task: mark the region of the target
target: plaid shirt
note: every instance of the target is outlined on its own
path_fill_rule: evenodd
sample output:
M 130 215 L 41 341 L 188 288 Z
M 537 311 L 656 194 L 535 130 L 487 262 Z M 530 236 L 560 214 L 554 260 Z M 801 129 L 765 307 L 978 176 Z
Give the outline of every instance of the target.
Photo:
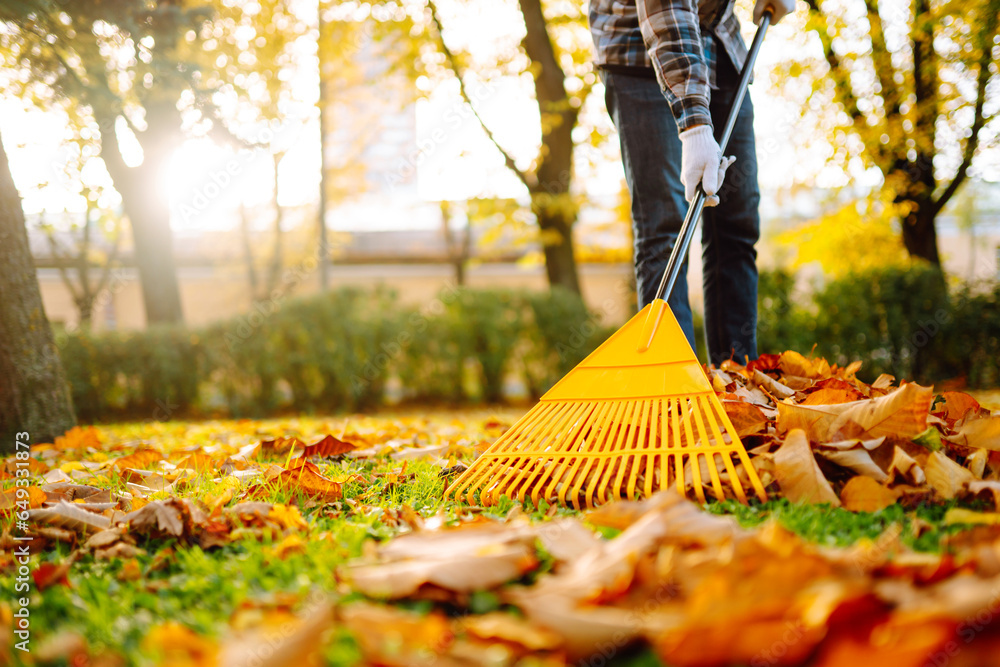
M 733 11 L 734 0 L 590 0 L 590 27 L 596 48 L 596 65 L 652 68 L 669 103 L 681 132 L 695 125 L 713 125 L 709 110 L 710 88 L 716 87 L 715 75 L 718 45 L 722 46 L 736 68 L 741 69 L 747 54 L 747 48 L 740 34 L 739 23 Z

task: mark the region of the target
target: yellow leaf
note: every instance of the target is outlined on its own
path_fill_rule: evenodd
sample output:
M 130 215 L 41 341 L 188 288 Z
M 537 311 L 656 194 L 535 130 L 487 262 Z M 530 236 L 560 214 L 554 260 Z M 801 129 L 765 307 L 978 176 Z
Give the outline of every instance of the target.
M 859 475 L 849 480 L 841 492 L 841 499 L 844 509 L 854 512 L 876 512 L 896 503 L 896 494 L 870 477 Z
M 976 480 L 970 471 L 964 468 L 937 450 L 930 454 L 924 467 L 924 471 L 928 482 L 943 499 L 952 499 L 965 489 L 969 483 Z
M 308 530 L 308 525 L 301 515 L 298 507 L 294 505 L 288 505 L 276 504 L 271 509 L 268 518 L 278 524 L 284 529 Z
M 827 503 L 839 507 L 840 502 L 816 462 L 804 431 L 796 429 L 790 432 L 785 441 L 774 455 L 775 476 L 784 496 L 793 502 L 798 502 L 814 504 Z
M 170 621 L 160 625 L 153 627 L 142 643 L 144 653 L 159 657 L 159 665 L 174 667 L 216 667 L 218 650 L 215 643 L 197 634 L 188 628 L 175 621 Z
M 946 439 L 957 444 L 976 449 L 985 449 L 993 451 L 1000 451 L 1000 416 L 996 417 L 987 417 L 972 419 L 961 426 L 954 436 L 946 437 Z
M 984 525 L 996 525 L 1000 524 L 1000 513 L 996 512 L 987 513 L 985 512 L 978 512 L 962 508 L 952 508 L 946 512 L 943 523 L 946 525 L 963 524 Z
M 297 534 L 290 534 L 269 551 L 272 555 L 283 560 L 289 556 L 295 554 L 300 554 L 305 553 L 307 543 Z

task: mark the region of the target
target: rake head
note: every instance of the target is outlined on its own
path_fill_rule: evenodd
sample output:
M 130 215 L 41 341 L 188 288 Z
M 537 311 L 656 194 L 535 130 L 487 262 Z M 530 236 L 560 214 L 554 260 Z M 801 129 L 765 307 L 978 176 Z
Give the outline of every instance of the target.
M 706 501 L 706 491 L 721 501 L 729 489 L 740 502 L 746 503 L 748 488 L 763 501 L 767 496 L 740 440 L 680 328 L 663 301 L 657 300 L 641 311 L 545 394 L 536 405 L 500 438 L 446 490 L 446 495 L 474 503 L 478 491 L 480 504 L 494 504 L 503 495 L 522 501 L 527 497 L 537 505 L 540 500 L 578 507 L 590 507 L 620 498 L 634 499 L 674 485 L 684 495 L 689 487 L 700 502 Z

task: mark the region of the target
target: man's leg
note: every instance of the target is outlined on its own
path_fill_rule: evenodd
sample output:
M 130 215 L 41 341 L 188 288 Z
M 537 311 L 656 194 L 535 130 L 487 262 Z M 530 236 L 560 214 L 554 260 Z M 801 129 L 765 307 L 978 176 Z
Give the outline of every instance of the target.
M 731 357 L 740 363 L 757 357 L 757 288 L 758 278 L 755 244 L 759 237 L 758 207 L 760 198 L 753 126 L 753 107 L 748 93 L 745 98 L 725 154 L 736 156 L 736 161 L 728 170 L 719 193 L 719 206 L 705 209 L 703 217 L 703 251 L 706 335 L 711 363 L 718 364 Z M 738 73 L 720 52 L 719 90 L 713 90 L 710 105 L 717 140 L 727 119 L 738 82 Z
M 606 87 L 606 105 L 619 134 L 624 169 L 631 195 L 634 242 L 634 258 L 639 306 L 643 306 L 652 301 L 667 264 L 670 252 L 677 237 L 687 209 L 683 188 L 680 182 L 681 147 L 675 120 L 655 78 L 603 71 L 602 77 Z M 687 271 L 688 265 L 686 257 L 668 304 L 691 345 L 695 347 L 694 330 L 688 298 Z

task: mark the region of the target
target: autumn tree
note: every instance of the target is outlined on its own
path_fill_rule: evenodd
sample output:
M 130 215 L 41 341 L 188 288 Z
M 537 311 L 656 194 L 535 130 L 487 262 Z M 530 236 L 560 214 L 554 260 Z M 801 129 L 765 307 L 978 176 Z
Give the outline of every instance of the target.
M 13 450 L 15 433 L 28 432 L 31 443 L 50 441 L 74 425 L 75 419 L 68 388 L 50 326 L 44 310 L 34 265 L 29 250 L 28 239 L 20 198 L 11 175 L 6 154 L 0 140 L 0 295 L 0 431 L 0 453 Z
M 1000 0 L 891 1 L 859 0 L 806 0 L 809 10 L 806 29 L 817 36 L 823 58 L 794 60 L 787 65 L 785 86 L 794 87 L 796 79 L 811 83 L 810 95 L 802 106 L 804 114 L 820 114 L 822 131 L 832 140 L 831 160 L 846 170 L 852 161 L 860 157 L 865 167 L 878 169 L 901 221 L 902 241 L 910 256 L 941 265 L 935 220 L 990 149 L 997 147 L 997 62 L 1000 57 Z
M 530 194 L 531 209 L 539 230 L 549 284 L 581 293 L 574 250 L 573 229 L 578 213 L 578 203 L 572 191 L 575 141 L 573 134 L 579 122 L 581 111 L 596 79 L 590 60 L 590 36 L 586 29 L 585 6 L 580 2 L 543 4 L 540 0 L 519 0 L 518 8 L 524 24 L 524 33 L 515 51 L 498 62 L 474 68 L 475 58 L 450 46 L 447 24 L 434 1 L 427 3 L 433 24 L 431 35 L 453 76 L 457 78 L 461 95 L 474 111 L 486 134 L 503 157 L 505 165 L 518 179 Z M 536 154 L 527 168 L 520 167 L 514 155 L 500 142 L 492 129 L 483 120 L 469 91 L 471 81 L 489 79 L 490 75 L 482 72 L 488 67 L 506 75 L 531 77 L 535 103 L 538 109 L 540 142 Z

